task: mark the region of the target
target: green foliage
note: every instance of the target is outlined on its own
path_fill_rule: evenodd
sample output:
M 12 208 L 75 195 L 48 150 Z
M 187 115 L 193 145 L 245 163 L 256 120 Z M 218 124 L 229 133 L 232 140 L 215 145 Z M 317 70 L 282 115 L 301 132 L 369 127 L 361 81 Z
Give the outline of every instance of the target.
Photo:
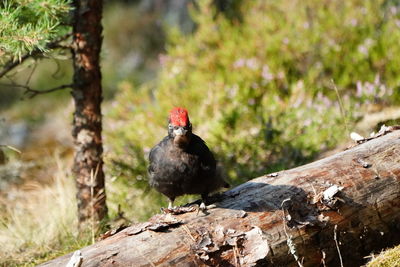
M 69 0 L 6 0 L 0 4 L 0 64 L 4 64 L 6 60 L 18 60 L 23 54 L 32 52 L 35 48 L 43 52 L 47 52 L 46 44 L 68 31 L 69 27 L 65 25 L 68 20 L 68 14 L 70 10 Z
M 55 87 L 64 82 L 70 84 L 72 68 L 71 62 L 67 59 L 65 49 L 56 49 L 55 41 L 61 39 L 71 31 L 70 20 L 70 13 L 71 9 L 70 0 L 8 0 L 0 2 L 0 72 L 2 72 L 0 83 L 0 109 L 13 109 L 12 113 L 21 114 L 20 118 L 25 118 L 33 122 L 40 121 L 39 117 L 45 116 L 43 110 L 38 109 L 37 105 L 55 106 L 54 99 L 58 102 L 63 93 L 59 91 L 48 96 L 43 96 L 40 100 L 28 101 L 21 103 L 19 100 L 28 96 L 23 94 L 26 90 L 18 85 L 43 89 Z M 10 62 L 20 63 L 16 68 L 8 69 Z M 17 62 L 25 55 L 30 55 L 30 58 L 21 63 Z M 32 106 L 36 108 L 32 113 Z M 18 107 L 14 106 L 18 102 Z
M 188 107 L 195 132 L 205 139 L 225 168 L 231 183 L 237 184 L 255 176 L 304 163 L 314 158 L 321 151 L 331 148 L 347 136 L 360 112 L 371 103 L 380 106 L 399 102 L 400 79 L 398 65 L 400 54 L 399 8 L 385 1 L 291 1 L 259 1 L 243 2 L 240 12 L 242 19 L 240 23 L 228 19 L 223 16 L 215 16 L 209 1 L 199 1 L 199 9 L 191 12 L 198 26 L 194 35 L 185 35 L 176 30 L 170 30 L 167 54 L 161 57 L 162 68 L 157 87 L 150 89 L 146 86 L 135 90 L 129 82 L 122 82 L 119 86 L 120 91 L 114 102 L 110 112 L 112 120 L 105 128 L 109 149 L 108 158 L 114 167 L 111 172 L 122 180 L 126 179 L 134 183 L 137 189 L 146 190 L 146 159 L 149 149 L 166 134 L 166 116 L 172 106 Z M 337 94 L 341 99 L 344 114 L 340 109 Z

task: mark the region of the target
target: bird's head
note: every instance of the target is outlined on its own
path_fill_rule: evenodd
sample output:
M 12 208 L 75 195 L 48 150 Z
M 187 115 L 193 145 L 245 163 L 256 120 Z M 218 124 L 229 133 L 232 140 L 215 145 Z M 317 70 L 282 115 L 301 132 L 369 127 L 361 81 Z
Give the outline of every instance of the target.
M 168 131 L 168 135 L 173 138 L 174 144 L 180 147 L 185 147 L 189 144 L 192 131 L 192 126 L 190 122 L 187 110 L 179 107 L 175 107 L 170 111 L 169 118 Z

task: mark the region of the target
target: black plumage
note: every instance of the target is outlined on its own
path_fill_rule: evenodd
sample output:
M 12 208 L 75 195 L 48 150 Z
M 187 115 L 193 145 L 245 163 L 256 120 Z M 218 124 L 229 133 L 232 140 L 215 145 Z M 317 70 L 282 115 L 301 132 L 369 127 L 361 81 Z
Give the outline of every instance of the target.
M 163 194 L 168 197 L 170 201 L 169 208 L 172 208 L 172 204 L 176 197 L 188 194 L 201 194 L 204 201 L 209 193 L 217 190 L 222 187 L 227 187 L 228 185 L 220 176 L 217 172 L 216 160 L 204 141 L 198 136 L 192 133 L 192 128 L 186 110 L 181 108 L 174 108 L 170 114 L 168 131 L 168 135 L 161 142 L 151 149 L 149 157 L 150 165 L 148 169 L 150 185 Z

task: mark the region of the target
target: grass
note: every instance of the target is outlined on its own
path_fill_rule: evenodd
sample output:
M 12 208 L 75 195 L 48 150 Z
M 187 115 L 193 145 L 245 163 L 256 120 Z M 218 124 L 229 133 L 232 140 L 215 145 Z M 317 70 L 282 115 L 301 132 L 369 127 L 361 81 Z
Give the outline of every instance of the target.
M 50 183 L 44 185 L 34 181 L 27 182 L 21 187 L 10 189 L 5 197 L 0 198 L 0 202 L 2 207 L 0 213 L 0 242 L 2 245 L 0 251 L 0 266 L 32 266 L 55 257 L 77 249 L 90 243 L 90 237 L 77 237 L 76 205 L 74 180 L 66 173 L 66 167 L 62 162 L 60 158 L 56 156 L 53 163 L 57 167 L 56 171 L 50 179 Z
M 400 265 L 400 245 L 397 246 L 391 249 L 384 251 L 376 257 L 373 258 L 367 265 L 367 267 L 399 267 Z

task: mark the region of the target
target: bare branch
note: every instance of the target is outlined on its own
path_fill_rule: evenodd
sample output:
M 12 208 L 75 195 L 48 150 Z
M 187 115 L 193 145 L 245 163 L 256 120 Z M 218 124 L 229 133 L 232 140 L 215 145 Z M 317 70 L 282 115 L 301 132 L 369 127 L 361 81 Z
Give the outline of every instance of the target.
M 28 98 L 32 98 L 40 94 L 44 94 L 53 92 L 64 89 L 68 88 L 72 88 L 73 86 L 73 84 L 67 84 L 63 85 L 56 87 L 44 90 L 39 90 L 33 89 L 28 86 L 24 86 L 25 90 L 26 90 L 23 94 L 28 96 Z
M 32 98 L 40 94 L 44 94 L 53 92 L 64 89 L 73 87 L 73 84 L 67 84 L 44 90 L 41 90 L 33 89 L 27 85 L 13 84 L 0 84 L 0 85 L 5 86 L 10 86 L 17 87 L 25 89 L 24 95 L 31 99 Z
M 32 69 L 29 75 L 28 76 L 27 81 L 26 79 L 25 85 L 28 85 L 29 84 L 32 77 L 37 67 L 37 65 L 38 64 L 34 64 Z M 36 63 L 36 61 L 34 62 Z
M 32 52 L 24 54 L 25 55 L 21 56 L 20 60 L 14 61 L 16 60 L 11 60 L 6 63 L 3 68 L 0 72 L 0 78 L 1 78 L 28 59 L 37 55 L 39 55 L 43 53 L 40 49 L 36 49 L 32 51 Z M 52 49 L 59 48 L 63 49 L 70 48 L 69 46 L 61 45 L 59 43 L 65 40 L 72 35 L 69 33 L 47 44 L 46 47 L 48 49 Z
M 21 57 L 19 61 L 15 61 L 11 60 L 5 64 L 4 68 L 0 71 L 0 78 L 2 77 L 19 65 L 23 63 L 24 61 L 33 56 L 38 52 L 34 51 L 32 53 L 26 54 Z

